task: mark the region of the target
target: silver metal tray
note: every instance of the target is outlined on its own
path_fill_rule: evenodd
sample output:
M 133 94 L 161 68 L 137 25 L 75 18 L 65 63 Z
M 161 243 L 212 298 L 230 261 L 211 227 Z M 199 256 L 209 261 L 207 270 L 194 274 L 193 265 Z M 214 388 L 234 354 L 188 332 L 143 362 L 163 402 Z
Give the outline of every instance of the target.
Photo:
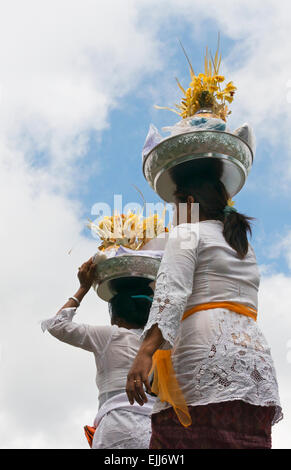
M 151 150 L 149 154 L 144 157 L 143 168 L 144 175 L 150 185 L 159 196 L 164 200 L 168 202 L 174 202 L 174 193 L 176 189 L 175 176 L 179 166 L 180 175 L 185 170 L 185 174 L 189 175 L 189 171 L 195 171 L 202 159 L 219 159 L 222 163 L 222 173 L 221 178 L 231 198 L 238 193 L 243 186 L 250 171 L 253 160 L 253 153 L 250 147 L 244 140 L 237 136 L 226 132 L 210 130 L 202 130 L 176 135 L 164 140 Z
M 111 258 L 99 263 L 96 268 L 96 279 L 93 284 L 93 287 L 99 297 L 108 302 L 119 292 L 124 288 L 132 287 L 133 288 L 138 288 L 155 281 L 160 263 L 160 259 L 148 256 L 134 255 L 124 255 Z

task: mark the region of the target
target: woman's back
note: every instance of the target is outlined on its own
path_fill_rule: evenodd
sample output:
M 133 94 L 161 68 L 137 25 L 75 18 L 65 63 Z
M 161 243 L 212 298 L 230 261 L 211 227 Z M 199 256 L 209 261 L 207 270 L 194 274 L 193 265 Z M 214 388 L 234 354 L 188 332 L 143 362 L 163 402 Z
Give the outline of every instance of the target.
M 44 329 L 48 329 L 51 334 L 60 340 L 73 346 L 81 348 L 94 354 L 97 371 L 96 382 L 99 392 L 99 407 L 109 398 L 118 393 L 125 391 L 126 380 L 128 371 L 140 346 L 140 337 L 142 333 L 143 329 L 128 329 L 114 325 L 97 326 L 79 323 L 72 321 L 77 309 L 63 309 L 59 314 L 43 323 Z
M 247 254 L 243 259 L 239 257 L 236 251 L 228 244 L 223 235 L 223 223 L 217 220 L 209 220 L 193 224 L 182 224 L 174 228 L 170 234 L 164 256 L 158 273 L 155 297 L 152 309 L 153 313 L 157 307 L 160 314 L 165 309 L 170 310 L 172 305 L 177 304 L 181 320 L 184 312 L 197 305 L 213 302 L 236 302 L 257 309 L 258 305 L 258 291 L 260 278 L 254 251 L 250 243 Z M 166 323 L 171 323 L 169 316 Z
M 128 372 L 139 348 L 140 344 L 140 337 L 142 333 L 142 329 L 128 329 L 115 325 L 114 326 L 94 327 L 97 335 L 102 337 L 103 347 L 94 353 L 97 371 L 96 382 L 99 392 L 99 400 L 100 406 L 109 398 L 110 398 L 117 392 L 124 391 Z
M 199 230 L 199 240 L 197 248 L 197 261 L 195 268 L 193 283 L 193 291 L 188 300 L 187 308 L 199 304 L 208 302 L 227 301 L 238 302 L 252 307 L 257 308 L 257 296 L 259 285 L 259 273 L 254 251 L 250 244 L 247 255 L 242 259 L 238 256 L 236 251 L 227 243 L 223 235 L 223 223 L 216 220 L 208 220 L 193 225 L 194 230 Z

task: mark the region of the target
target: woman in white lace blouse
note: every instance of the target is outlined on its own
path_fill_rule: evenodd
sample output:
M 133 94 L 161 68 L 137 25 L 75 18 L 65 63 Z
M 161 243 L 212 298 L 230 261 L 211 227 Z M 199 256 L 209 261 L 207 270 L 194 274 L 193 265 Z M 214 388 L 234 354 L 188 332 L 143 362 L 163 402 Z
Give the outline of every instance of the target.
M 99 326 L 89 325 L 73 322 L 73 318 L 80 303 L 91 287 L 94 276 L 95 266 L 91 258 L 79 268 L 80 287 L 73 297 L 69 299 L 56 316 L 42 323 L 42 328 L 61 341 L 88 351 L 94 354 L 97 371 L 96 382 L 99 392 L 99 410 L 92 427 L 86 426 L 86 435 L 92 448 L 129 449 L 148 448 L 151 434 L 151 421 L 150 416 L 155 399 L 150 397 L 145 407 L 136 406 L 132 407 L 128 404 L 125 388 L 127 374 L 140 345 L 140 337 L 147 320 L 153 295 L 152 289 L 146 285 L 138 291 L 123 291 L 114 296 L 109 305 L 111 313 L 111 325 Z
M 142 385 L 149 389 L 148 375 L 154 358 L 156 381 L 155 390 L 159 397 L 153 410 L 151 449 L 216 448 L 271 448 L 271 426 L 282 418 L 276 376 L 269 347 L 256 322 L 257 298 L 259 283 L 259 274 L 253 247 L 248 243 L 247 232 L 251 230 L 248 218 L 227 206 L 228 195 L 222 182 L 210 176 L 202 178 L 198 175 L 176 189 L 177 203 L 188 203 L 188 218 L 191 214 L 191 202 L 199 203 L 199 223 L 183 223 L 174 228 L 170 235 L 158 275 L 153 303 L 148 322 L 143 333 L 143 342 L 128 376 L 127 392 L 130 403 L 146 403 L 146 398 Z

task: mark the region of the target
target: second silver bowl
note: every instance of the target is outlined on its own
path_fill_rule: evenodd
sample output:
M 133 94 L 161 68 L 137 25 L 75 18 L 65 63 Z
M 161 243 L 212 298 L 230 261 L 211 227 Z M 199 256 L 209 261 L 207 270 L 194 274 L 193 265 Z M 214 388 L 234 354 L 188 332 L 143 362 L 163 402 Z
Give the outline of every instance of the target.
M 93 284 L 93 287 L 99 297 L 108 302 L 118 293 L 127 288 L 137 289 L 144 287 L 145 285 L 155 281 L 160 264 L 160 259 L 149 256 L 133 255 L 124 255 L 111 258 L 99 263 L 96 268 L 96 278 Z

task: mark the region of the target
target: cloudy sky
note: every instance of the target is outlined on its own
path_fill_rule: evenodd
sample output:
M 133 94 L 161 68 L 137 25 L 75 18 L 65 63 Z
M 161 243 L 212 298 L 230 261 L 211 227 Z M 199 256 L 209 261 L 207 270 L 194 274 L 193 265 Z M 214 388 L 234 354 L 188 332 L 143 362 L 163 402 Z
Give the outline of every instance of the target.
M 262 274 L 259 311 L 259 324 L 271 346 L 277 371 L 285 419 L 273 428 L 273 447 L 291 449 L 291 402 L 290 397 L 291 377 L 291 222 L 290 218 L 291 150 L 290 128 L 291 124 L 291 7 L 288 3 L 269 0 L 219 1 L 175 0 L 106 0 L 50 0 L 0 0 L 0 258 L 1 262 L 0 397 L 0 447 L 5 448 L 87 448 L 81 427 L 91 423 L 98 407 L 94 362 L 90 354 L 62 344 L 40 330 L 40 321 L 52 315 L 78 287 L 76 272 L 79 265 L 96 251 L 96 242 L 85 227 L 87 218 L 94 218 L 94 204 L 100 202 L 113 203 L 113 194 L 122 194 L 124 204 L 139 199 L 133 183 L 140 188 L 148 201 L 157 202 L 158 198 L 144 180 L 141 169 L 141 151 L 150 122 L 160 128 L 176 121 L 175 114 L 154 109 L 153 104 L 170 105 L 180 98 L 174 76 L 187 86 L 189 81 L 188 69 L 178 42 L 182 41 L 190 56 L 195 70 L 202 68 L 203 51 L 206 45 L 215 51 L 217 34 L 220 30 L 223 57 L 222 70 L 239 87 L 228 124 L 232 129 L 247 121 L 253 125 L 257 139 L 255 162 L 247 183 L 235 200 L 238 209 L 256 218 L 253 241 Z M 90 291 L 77 316 L 83 322 L 106 324 L 108 320 L 107 306 Z

